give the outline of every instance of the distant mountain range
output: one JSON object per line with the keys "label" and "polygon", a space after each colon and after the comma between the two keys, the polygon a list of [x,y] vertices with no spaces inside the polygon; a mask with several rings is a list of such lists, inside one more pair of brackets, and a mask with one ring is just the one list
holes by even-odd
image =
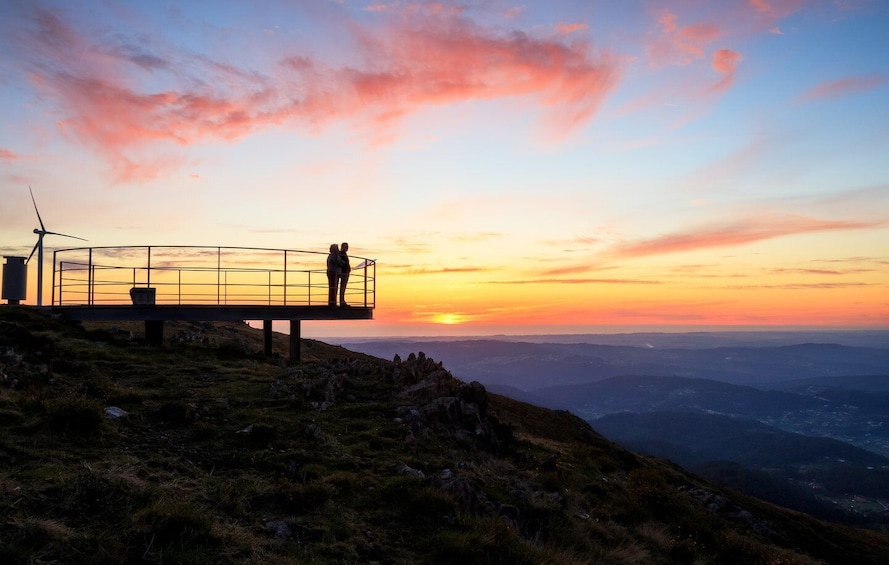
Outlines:
{"label": "distant mountain range", "polygon": [[[663,348],[652,345],[650,335],[638,336],[639,346],[580,343],[538,343],[485,339],[446,341],[382,340],[342,343],[349,349],[388,359],[419,351],[442,361],[463,379],[530,390],[552,385],[585,383],[625,375],[649,375],[703,378],[736,384],[763,386],[785,381],[826,377],[873,375],[889,375],[889,332],[885,332],[885,347],[869,347],[819,343],[801,343],[793,345],[733,346],[701,347],[701,343],[713,343],[707,336],[683,334],[684,341],[675,335],[670,343],[686,345]],[[778,339],[772,335],[766,344]]]}
{"label": "distant mountain range", "polygon": [[707,334],[611,336],[610,343],[536,343],[494,339],[443,341],[382,340],[347,344],[348,348],[384,358],[420,351],[442,362],[463,380],[477,380],[494,392],[543,407],[567,410],[589,421],[603,435],[634,450],[669,459],[707,477],[759,497],[825,518],[885,528],[889,519],[889,332],[866,334],[868,346],[862,346],[861,336],[835,336],[847,344],[792,342],[813,335],[772,333],[763,336],[758,344],[754,335],[711,336]]}

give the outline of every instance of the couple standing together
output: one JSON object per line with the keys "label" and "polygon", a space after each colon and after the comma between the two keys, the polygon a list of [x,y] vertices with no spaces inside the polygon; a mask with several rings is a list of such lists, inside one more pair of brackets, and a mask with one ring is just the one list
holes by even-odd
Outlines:
{"label": "couple standing together", "polygon": [[339,281],[339,298],[340,306],[349,306],[345,301],[345,292],[351,269],[347,253],[349,245],[344,241],[338,249],[337,244],[331,244],[330,248],[330,252],[327,259],[327,274],[329,286],[329,291],[328,306],[336,306],[337,285]]}

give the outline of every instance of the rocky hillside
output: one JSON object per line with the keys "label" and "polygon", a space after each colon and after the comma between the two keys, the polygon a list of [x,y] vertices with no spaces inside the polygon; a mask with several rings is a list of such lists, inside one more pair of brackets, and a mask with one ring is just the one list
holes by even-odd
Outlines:
{"label": "rocky hillside", "polygon": [[[303,340],[303,363],[290,367],[282,357],[263,358],[261,332],[242,324],[167,324],[167,341],[161,348],[144,345],[139,325],[66,323],[25,307],[0,306],[0,563],[563,563],[885,563],[889,558],[889,535],[831,525],[720,489],[664,461],[638,456],[602,438],[583,421],[565,412],[542,409],[486,392],[480,384],[458,381],[442,365],[418,352],[404,359],[382,360],[311,340]],[[285,336],[277,336],[281,352],[286,351]]]}

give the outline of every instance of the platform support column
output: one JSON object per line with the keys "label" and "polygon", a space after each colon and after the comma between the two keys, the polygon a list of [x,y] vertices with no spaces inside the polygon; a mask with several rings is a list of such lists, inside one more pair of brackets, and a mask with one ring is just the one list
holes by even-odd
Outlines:
{"label": "platform support column", "polygon": [[290,361],[294,363],[301,361],[300,340],[301,338],[301,331],[300,320],[290,320]]}
{"label": "platform support column", "polygon": [[263,320],[263,334],[264,354],[269,357],[272,353],[272,320]]}
{"label": "platform support column", "polygon": [[148,344],[159,346],[163,344],[163,330],[164,320],[145,320],[145,337]]}

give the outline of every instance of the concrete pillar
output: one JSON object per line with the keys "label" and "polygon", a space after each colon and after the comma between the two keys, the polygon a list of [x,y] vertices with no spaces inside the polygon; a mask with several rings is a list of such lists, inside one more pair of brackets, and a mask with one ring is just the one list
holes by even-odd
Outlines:
{"label": "concrete pillar", "polygon": [[264,354],[269,357],[272,353],[272,320],[263,320],[263,334]]}
{"label": "concrete pillar", "polygon": [[301,337],[301,331],[300,320],[290,320],[290,360],[293,364],[301,361],[300,341]]}

